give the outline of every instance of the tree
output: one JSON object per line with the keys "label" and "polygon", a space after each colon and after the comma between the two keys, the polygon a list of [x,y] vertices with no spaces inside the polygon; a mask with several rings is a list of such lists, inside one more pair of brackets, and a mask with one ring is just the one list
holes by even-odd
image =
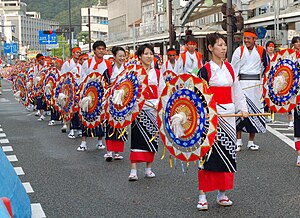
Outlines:
{"label": "tree", "polygon": [[64,60],[69,56],[69,45],[66,39],[63,35],[58,35],[58,39],[59,47],[60,48],[54,49],[52,51],[53,56],[58,57]]}
{"label": "tree", "polygon": [[77,38],[78,42],[83,42],[85,44],[89,43],[88,42],[89,35],[88,32],[81,32],[77,34]]}

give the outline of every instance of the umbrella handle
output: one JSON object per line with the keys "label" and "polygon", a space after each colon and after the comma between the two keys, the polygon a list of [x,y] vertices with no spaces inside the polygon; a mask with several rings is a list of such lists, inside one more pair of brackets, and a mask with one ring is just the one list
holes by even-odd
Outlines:
{"label": "umbrella handle", "polygon": [[[223,117],[242,117],[242,114],[218,114],[218,116]],[[258,113],[256,114],[250,114],[247,116],[271,116],[271,113]]]}
{"label": "umbrella handle", "polygon": [[143,104],[156,110],[157,110],[157,107],[154,106],[146,103]]}
{"label": "umbrella handle", "polygon": [[[218,114],[218,116],[223,117],[242,117],[242,114]],[[250,114],[247,116],[271,116],[271,113],[258,113],[256,114]],[[154,106],[146,103],[143,104],[156,110],[158,109]]]}

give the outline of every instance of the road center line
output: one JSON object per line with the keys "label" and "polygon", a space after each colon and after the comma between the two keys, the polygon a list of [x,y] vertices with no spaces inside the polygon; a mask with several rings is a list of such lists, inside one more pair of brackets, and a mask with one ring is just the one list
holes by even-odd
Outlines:
{"label": "road center line", "polygon": [[295,150],[294,141],[289,138],[286,136],[282,134],[276,130],[269,126],[267,126],[267,130],[277,137],[281,140],[287,144],[292,148]]}

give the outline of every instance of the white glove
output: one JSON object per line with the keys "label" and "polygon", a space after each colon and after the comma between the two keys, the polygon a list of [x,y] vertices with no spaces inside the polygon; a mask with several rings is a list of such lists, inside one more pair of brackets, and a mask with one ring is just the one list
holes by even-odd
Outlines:
{"label": "white glove", "polygon": [[124,95],[124,90],[122,89],[118,90],[115,90],[113,95],[112,97],[112,101],[114,104],[122,106],[123,104],[122,99]]}
{"label": "white glove", "polygon": [[38,76],[36,76],[34,79],[34,83],[35,85],[42,79]]}
{"label": "white glove", "polygon": [[28,82],[27,81],[26,86],[28,89],[31,88],[31,84],[32,83]]}
{"label": "white glove", "polygon": [[17,101],[20,101],[21,96],[21,92],[19,89],[15,94],[14,92],[14,96]]}
{"label": "white glove", "polygon": [[81,100],[79,106],[80,104],[80,108],[83,110],[81,111],[87,112],[89,108],[89,106],[92,101],[92,97],[91,96],[87,96],[85,97]]}
{"label": "white glove", "polygon": [[50,95],[51,95],[51,92],[52,88],[50,84],[48,83],[44,88],[45,94]]}
{"label": "white glove", "polygon": [[59,93],[57,100],[58,104],[62,106],[65,106],[66,102],[66,100],[68,96],[63,93]]}
{"label": "white glove", "polygon": [[274,79],[273,85],[274,93],[276,94],[285,88],[287,83],[285,79],[285,76],[281,75],[280,76],[276,76]]}
{"label": "white glove", "polygon": [[187,118],[184,112],[180,112],[176,114],[171,117],[171,127],[174,132],[175,136],[177,137],[175,138],[179,138],[183,136],[184,136],[184,129],[182,125],[186,123],[187,119]]}

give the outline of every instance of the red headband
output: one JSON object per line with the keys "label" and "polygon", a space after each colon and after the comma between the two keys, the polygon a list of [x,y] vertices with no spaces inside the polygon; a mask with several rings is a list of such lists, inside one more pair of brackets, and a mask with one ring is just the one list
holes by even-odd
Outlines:
{"label": "red headband", "polygon": [[77,47],[76,47],[72,49],[72,53],[75,53],[77,51],[81,52],[81,48]]}
{"label": "red headband", "polygon": [[189,45],[197,45],[197,42],[191,41],[190,41],[185,44]]}
{"label": "red headband", "polygon": [[244,32],[244,36],[249,37],[257,38],[257,35],[255,33],[249,32]]}
{"label": "red headband", "polygon": [[59,59],[57,59],[54,61],[62,65],[63,64],[63,60]]}
{"label": "red headband", "polygon": [[270,44],[266,47],[275,47],[274,43],[268,43]]}
{"label": "red headband", "polygon": [[80,54],[79,60],[83,59],[84,58],[88,58],[88,54],[82,54],[81,56]]}
{"label": "red headband", "polygon": [[177,54],[175,50],[170,50],[172,51],[168,51],[167,54],[168,55],[176,55]]}

